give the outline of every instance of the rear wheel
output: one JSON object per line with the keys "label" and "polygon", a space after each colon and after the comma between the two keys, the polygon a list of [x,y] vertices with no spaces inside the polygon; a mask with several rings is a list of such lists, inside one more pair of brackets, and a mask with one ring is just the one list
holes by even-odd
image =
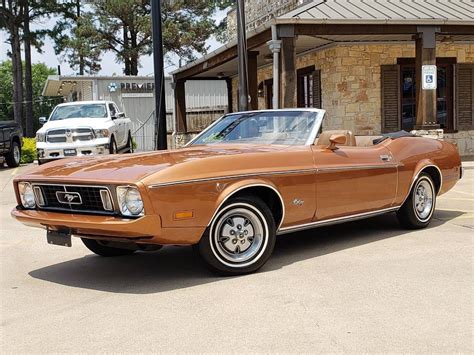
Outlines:
{"label": "rear wheel", "polygon": [[5,157],[5,160],[8,166],[9,167],[13,168],[14,167],[18,167],[20,163],[21,157],[21,149],[20,145],[17,141],[13,141],[12,144],[10,151]]}
{"label": "rear wheel", "polygon": [[269,208],[261,199],[249,196],[233,198],[219,210],[205,234],[195,248],[206,263],[213,271],[226,275],[236,275],[254,272],[263,266],[273,252],[276,238],[276,231],[274,219]]}
{"label": "rear wheel", "polygon": [[432,218],[436,203],[436,190],[431,176],[425,173],[421,173],[417,179],[411,191],[409,196],[403,205],[397,212],[397,216],[400,223],[403,227],[411,229],[419,229],[428,226]]}
{"label": "rear wheel", "polygon": [[[115,247],[108,246],[108,241],[102,241],[84,238],[81,238],[84,244],[89,250],[98,255],[106,257],[121,256],[129,255],[133,254],[136,250],[134,249],[130,249]],[[114,245],[118,245],[115,242]]]}

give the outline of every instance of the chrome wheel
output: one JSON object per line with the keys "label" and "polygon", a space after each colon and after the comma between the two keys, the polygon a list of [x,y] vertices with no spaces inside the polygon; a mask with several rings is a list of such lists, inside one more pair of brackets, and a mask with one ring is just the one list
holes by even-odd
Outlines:
{"label": "chrome wheel", "polygon": [[21,158],[21,154],[19,146],[16,144],[14,145],[13,146],[13,156],[16,164],[19,164]]}
{"label": "chrome wheel", "polygon": [[227,206],[217,217],[211,228],[211,247],[214,254],[223,264],[234,267],[245,267],[257,261],[263,253],[268,239],[268,226],[261,212],[253,206],[247,204],[239,203]]}
{"label": "chrome wheel", "polygon": [[414,210],[416,215],[419,220],[423,222],[429,219],[433,211],[433,203],[434,189],[431,181],[426,178],[421,178],[418,182],[414,189],[413,194],[413,198]]}

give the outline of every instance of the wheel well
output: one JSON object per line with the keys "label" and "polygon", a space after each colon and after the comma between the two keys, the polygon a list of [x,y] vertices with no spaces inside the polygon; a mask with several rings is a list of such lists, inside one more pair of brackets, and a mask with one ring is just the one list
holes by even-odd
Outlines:
{"label": "wheel well", "polygon": [[252,187],[244,188],[232,195],[232,197],[253,196],[259,197],[263,202],[265,202],[271,211],[275,221],[276,228],[278,228],[282,220],[283,216],[283,208],[282,201],[278,193],[271,188],[263,186],[250,186]]}
{"label": "wheel well", "polygon": [[432,178],[435,185],[436,192],[437,194],[440,190],[441,186],[441,176],[440,172],[436,167],[432,166],[428,166],[420,171],[420,173],[422,172],[427,174]]}
{"label": "wheel well", "polygon": [[19,136],[14,136],[12,139],[12,143],[15,142],[17,142],[20,146],[21,149],[21,142]]}

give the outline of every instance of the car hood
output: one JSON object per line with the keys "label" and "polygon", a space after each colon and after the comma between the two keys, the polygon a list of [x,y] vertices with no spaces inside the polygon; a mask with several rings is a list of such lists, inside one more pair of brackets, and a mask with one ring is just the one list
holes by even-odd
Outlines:
{"label": "car hood", "polygon": [[82,127],[86,127],[101,128],[108,119],[109,118],[70,118],[68,119],[58,120],[46,122],[38,131],[40,133],[44,133],[50,129],[61,128]]}
{"label": "car hood", "polygon": [[[199,146],[170,151],[141,153],[118,155],[109,155],[101,157],[83,157],[71,158],[50,162],[31,171],[28,175],[20,177],[19,181],[23,179],[37,181],[58,180],[62,182],[83,182],[136,183],[153,175],[153,182],[164,182],[184,180],[191,178],[200,178],[217,174],[221,176],[234,174],[245,169],[243,154],[249,157],[259,156],[257,166],[267,159],[261,159],[261,153],[281,152],[286,150],[289,146],[247,145],[240,144],[236,145],[217,145]],[[248,163],[250,169],[256,165]]]}

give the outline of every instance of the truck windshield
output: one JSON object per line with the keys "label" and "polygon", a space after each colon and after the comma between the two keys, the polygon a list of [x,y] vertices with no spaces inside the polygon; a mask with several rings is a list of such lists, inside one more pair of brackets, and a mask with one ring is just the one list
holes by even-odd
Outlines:
{"label": "truck windshield", "polygon": [[263,112],[240,113],[227,115],[222,118],[211,127],[196,138],[190,145],[229,143],[273,144],[290,145],[304,145],[320,123],[317,123],[317,112],[291,111],[261,111]]}
{"label": "truck windshield", "polygon": [[103,118],[107,117],[107,110],[105,104],[78,104],[76,105],[72,105],[60,106],[56,107],[56,108],[51,116],[50,121],[62,120],[72,118]]}

